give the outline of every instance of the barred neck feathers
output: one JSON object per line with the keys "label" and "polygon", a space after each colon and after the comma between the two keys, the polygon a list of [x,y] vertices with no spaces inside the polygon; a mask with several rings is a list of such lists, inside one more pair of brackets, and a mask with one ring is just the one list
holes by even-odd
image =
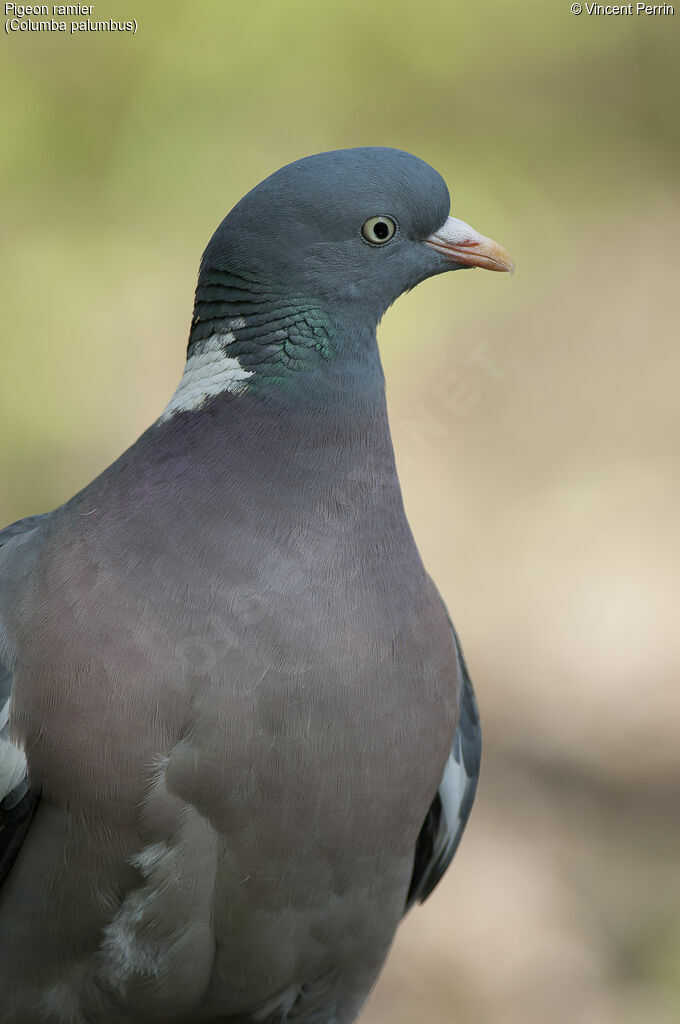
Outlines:
{"label": "barred neck feathers", "polygon": [[273,397],[277,391],[287,397],[328,399],[330,390],[339,388],[342,377],[355,380],[359,391],[375,390],[375,385],[383,386],[375,334],[347,330],[311,301],[289,298],[276,291],[259,287],[254,279],[224,271],[210,270],[201,274],[197,290],[184,374],[171,400],[159,420],[164,423],[180,412],[202,409],[215,396],[249,394]]}

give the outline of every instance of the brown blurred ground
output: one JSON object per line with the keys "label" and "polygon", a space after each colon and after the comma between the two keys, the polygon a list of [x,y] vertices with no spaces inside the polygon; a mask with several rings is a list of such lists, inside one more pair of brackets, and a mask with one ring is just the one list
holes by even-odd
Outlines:
{"label": "brown blurred ground", "polygon": [[455,618],[478,690],[485,731],[485,755],[478,801],[456,863],[430,901],[407,919],[364,1018],[368,1024],[669,1024],[680,1019],[680,622],[678,254],[680,233],[677,43],[680,19],[573,18],[567,3],[389,4],[336,6],[147,3],[138,11],[127,0],[96,15],[141,19],[135,39],[2,38],[0,94],[3,133],[0,279],[3,325],[0,389],[0,523],[59,504],[116,456],[158,414],[181,372],[198,257],[222,213],[253,183],[286,161],[317,149],[376,143],[402,146],[435,163],[453,187],[455,213],[502,241],[518,261],[516,278],[466,272],[428,282],[389,311],[381,330],[395,441],[410,518],[424,557]]}

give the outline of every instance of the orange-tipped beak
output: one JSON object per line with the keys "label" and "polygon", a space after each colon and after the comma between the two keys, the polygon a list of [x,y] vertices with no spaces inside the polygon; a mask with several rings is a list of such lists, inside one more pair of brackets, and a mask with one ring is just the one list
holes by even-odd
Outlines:
{"label": "orange-tipped beak", "polygon": [[514,263],[504,248],[491,239],[482,235],[463,221],[449,217],[442,227],[426,239],[425,243],[433,248],[452,262],[465,266],[476,267],[499,272],[514,272]]}

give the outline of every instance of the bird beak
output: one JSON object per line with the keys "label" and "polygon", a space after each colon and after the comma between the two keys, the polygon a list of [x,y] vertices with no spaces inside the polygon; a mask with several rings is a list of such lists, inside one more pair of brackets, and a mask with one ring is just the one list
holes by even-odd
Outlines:
{"label": "bird beak", "polygon": [[442,227],[425,239],[425,243],[446,257],[449,261],[463,266],[476,267],[499,272],[514,272],[514,263],[504,248],[491,239],[482,235],[463,221],[449,216]]}

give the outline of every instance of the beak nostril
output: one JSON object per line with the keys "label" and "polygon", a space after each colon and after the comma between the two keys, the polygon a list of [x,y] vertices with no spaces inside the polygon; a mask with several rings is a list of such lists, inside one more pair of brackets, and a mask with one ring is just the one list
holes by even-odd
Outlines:
{"label": "beak nostril", "polygon": [[514,262],[504,248],[493,240],[477,232],[466,223],[450,216],[445,224],[425,240],[425,244],[436,250],[450,262],[460,266],[476,267],[499,272],[514,273]]}

